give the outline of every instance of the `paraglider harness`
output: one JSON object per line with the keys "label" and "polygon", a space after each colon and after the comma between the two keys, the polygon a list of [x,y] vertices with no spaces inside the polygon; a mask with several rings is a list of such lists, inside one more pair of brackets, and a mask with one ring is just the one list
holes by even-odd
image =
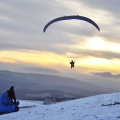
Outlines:
{"label": "paraglider harness", "polygon": [[74,68],[75,61],[71,60],[70,65],[71,63],[71,69]]}

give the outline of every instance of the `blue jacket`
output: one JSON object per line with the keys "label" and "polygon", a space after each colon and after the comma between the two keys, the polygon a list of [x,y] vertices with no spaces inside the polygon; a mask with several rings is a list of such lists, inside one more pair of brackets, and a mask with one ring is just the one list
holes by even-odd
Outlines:
{"label": "blue jacket", "polygon": [[3,93],[0,97],[0,113],[5,113],[14,112],[16,108],[14,103],[13,102],[8,96],[7,92]]}

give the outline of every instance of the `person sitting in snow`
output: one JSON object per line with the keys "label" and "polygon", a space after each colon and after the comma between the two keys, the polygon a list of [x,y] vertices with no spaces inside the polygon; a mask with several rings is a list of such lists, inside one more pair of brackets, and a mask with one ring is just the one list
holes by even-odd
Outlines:
{"label": "person sitting in snow", "polygon": [[14,87],[12,85],[9,90],[7,90],[8,97],[14,102],[12,103],[16,103],[16,95],[15,97]]}
{"label": "person sitting in snow", "polygon": [[7,113],[19,111],[19,107],[18,104],[19,106],[19,101],[16,101],[15,92],[14,93],[14,88],[12,85],[11,88],[5,92],[0,96],[0,114],[5,113]]}

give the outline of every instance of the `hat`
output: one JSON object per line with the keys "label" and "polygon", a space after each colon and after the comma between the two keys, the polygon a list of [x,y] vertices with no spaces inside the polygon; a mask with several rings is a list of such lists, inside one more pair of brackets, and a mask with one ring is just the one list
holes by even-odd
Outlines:
{"label": "hat", "polygon": [[10,90],[14,90],[14,87],[12,86],[11,85]]}

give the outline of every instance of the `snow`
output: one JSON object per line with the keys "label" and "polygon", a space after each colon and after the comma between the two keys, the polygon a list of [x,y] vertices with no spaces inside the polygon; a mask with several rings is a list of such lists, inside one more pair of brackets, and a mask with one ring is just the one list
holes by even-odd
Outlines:
{"label": "snow", "polygon": [[115,101],[118,102],[120,102],[120,93],[113,93],[109,94],[104,94],[88,97],[75,100],[67,101],[64,102],[47,105],[43,105],[43,102],[37,101],[30,101],[20,100],[20,110],[17,112],[1,115],[0,116],[0,120],[119,120],[120,112],[120,104],[113,105],[107,106],[102,106],[102,104],[106,105],[115,103]]}

